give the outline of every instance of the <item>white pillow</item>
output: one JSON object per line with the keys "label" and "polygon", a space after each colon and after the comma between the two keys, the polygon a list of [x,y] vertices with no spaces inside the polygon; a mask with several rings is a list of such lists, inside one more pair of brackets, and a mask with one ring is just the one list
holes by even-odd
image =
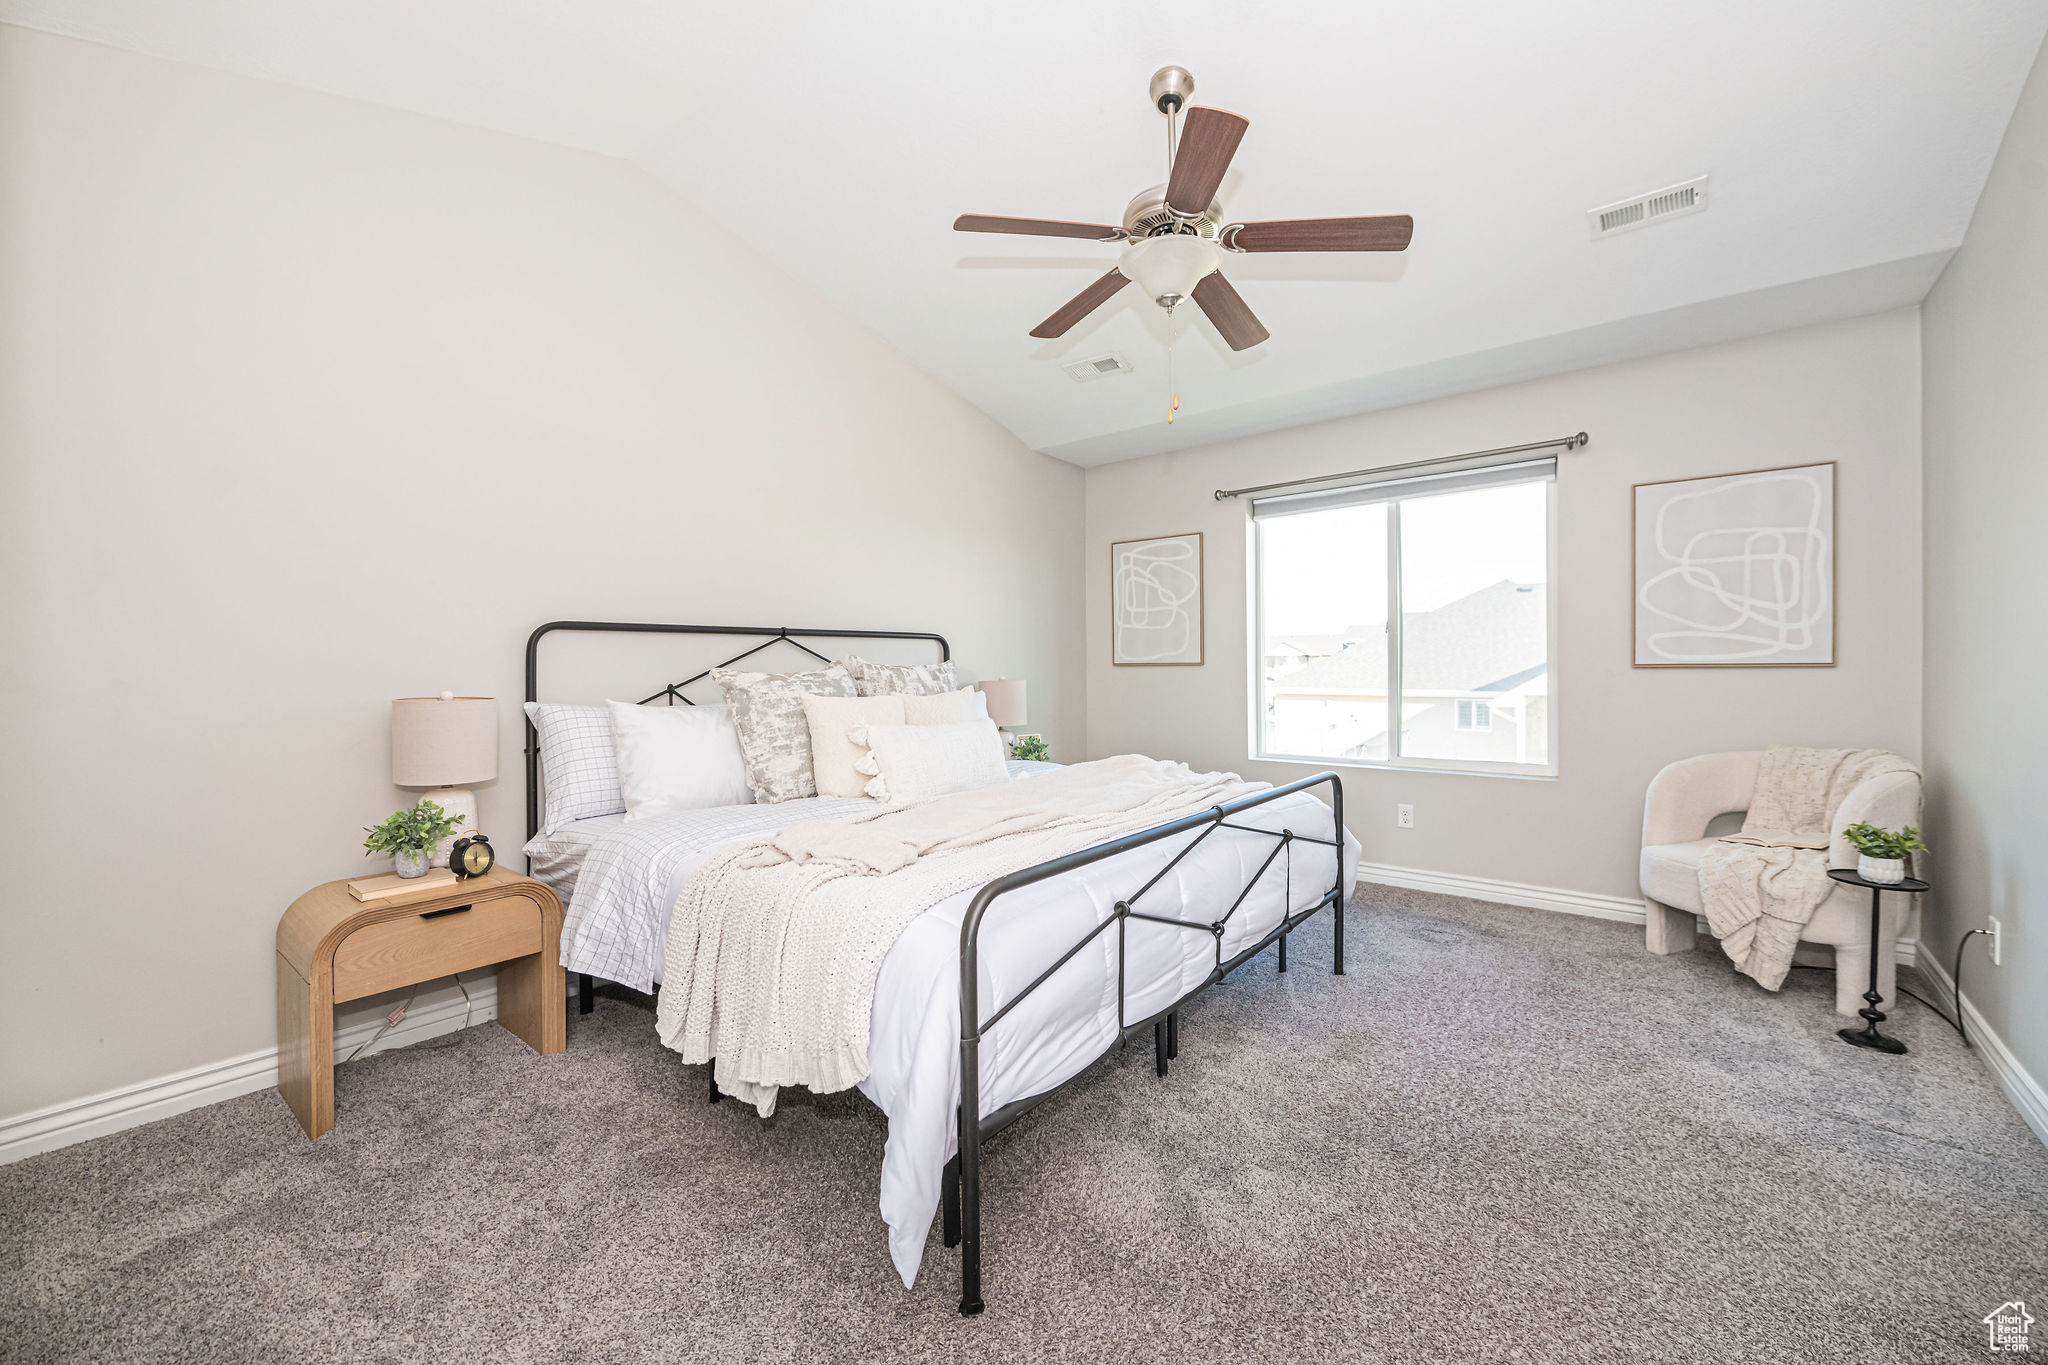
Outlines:
{"label": "white pillow", "polygon": [[1009,781],[1005,752],[997,727],[985,718],[965,723],[930,725],[876,725],[856,728],[853,739],[868,746],[868,754],[856,766],[859,771],[872,775],[865,792],[876,799],[902,805]]}
{"label": "white pillow", "polygon": [[857,798],[865,795],[866,778],[855,767],[867,750],[852,743],[848,733],[857,726],[904,725],[906,699],[898,694],[866,697],[838,697],[806,694],[801,698],[810,736],[813,767],[817,796],[827,798]]}
{"label": "white pillow", "polygon": [[963,723],[987,716],[985,694],[972,687],[955,691],[921,695],[906,694],[902,697],[905,723],[915,725],[929,725]]}
{"label": "white pillow", "polygon": [[616,767],[628,823],[684,810],[753,804],[737,733],[727,706],[647,705],[608,701],[615,738]]}
{"label": "white pillow", "polygon": [[570,822],[591,817],[616,814],[626,810],[615,757],[611,721],[604,706],[526,702],[525,711],[537,732],[545,802],[541,831],[551,835]]}

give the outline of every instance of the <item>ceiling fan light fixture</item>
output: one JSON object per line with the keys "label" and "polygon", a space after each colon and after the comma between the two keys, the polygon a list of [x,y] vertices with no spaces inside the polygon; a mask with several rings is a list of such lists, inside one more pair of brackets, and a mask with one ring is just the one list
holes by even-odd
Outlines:
{"label": "ceiling fan light fixture", "polygon": [[1119,269],[1122,274],[1136,281],[1147,297],[1167,308],[1190,296],[1201,280],[1218,269],[1222,262],[1222,250],[1213,239],[1189,234],[1170,234],[1131,242],[1123,250]]}

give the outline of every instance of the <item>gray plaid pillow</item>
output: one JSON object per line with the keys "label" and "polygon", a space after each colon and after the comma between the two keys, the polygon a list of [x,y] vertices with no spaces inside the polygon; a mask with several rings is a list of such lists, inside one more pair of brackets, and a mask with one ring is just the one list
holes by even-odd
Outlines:
{"label": "gray plaid pillow", "polygon": [[545,802],[541,832],[549,835],[574,820],[619,813],[626,809],[614,749],[613,729],[606,707],[528,702],[524,709],[537,730]]}
{"label": "gray plaid pillow", "polygon": [[805,695],[852,697],[857,695],[854,678],[847,669],[834,662],[823,670],[783,674],[713,669],[711,676],[723,690],[739,739],[750,788],[759,804],[813,797],[817,794],[809,729],[802,699]]}

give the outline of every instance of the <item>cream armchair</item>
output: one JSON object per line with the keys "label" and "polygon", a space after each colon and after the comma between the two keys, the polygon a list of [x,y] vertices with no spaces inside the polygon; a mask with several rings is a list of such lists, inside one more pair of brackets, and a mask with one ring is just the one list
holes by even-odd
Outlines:
{"label": "cream armchair", "polygon": [[[1705,837],[1709,826],[1720,814],[1746,812],[1754,795],[1762,750],[1706,754],[1668,765],[1655,776],[1646,793],[1639,882],[1646,902],[1646,946],[1655,954],[1689,951],[1695,946],[1696,917],[1704,912],[1697,879],[1700,860],[1715,840]],[[1837,1013],[1853,1016],[1861,1006],[1870,966],[1869,892],[1838,884],[1802,932],[1801,940],[1834,948]],[[1828,854],[1829,867],[1855,867],[1858,856],[1842,835],[1845,828],[1864,819],[1893,830],[1919,821],[1921,780],[1911,773],[1889,773],[1862,783],[1848,795],[1834,817]],[[1895,998],[1895,944],[1909,909],[1907,896],[1884,896],[1878,938],[1878,989],[1889,1005]]]}

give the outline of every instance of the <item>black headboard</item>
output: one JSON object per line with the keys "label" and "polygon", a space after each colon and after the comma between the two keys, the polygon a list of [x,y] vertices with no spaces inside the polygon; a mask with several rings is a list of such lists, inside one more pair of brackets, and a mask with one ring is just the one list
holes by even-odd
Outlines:
{"label": "black headboard", "polygon": [[[543,636],[559,631],[757,637],[760,641],[712,668],[728,667],[780,642],[789,644],[824,663],[829,657],[803,643],[804,638],[826,641],[859,639],[922,640],[937,644],[940,661],[951,659],[949,642],[936,633],[862,630],[812,630],[782,627],[754,627],[576,621],[556,621],[544,624],[530,634],[525,650],[525,701],[538,701],[538,648]],[[537,732],[530,719],[526,717],[526,839],[530,841],[539,830],[539,755]],[[679,690],[710,675],[710,667],[679,681],[670,683],[641,700],[641,705],[657,702],[695,704]]]}

